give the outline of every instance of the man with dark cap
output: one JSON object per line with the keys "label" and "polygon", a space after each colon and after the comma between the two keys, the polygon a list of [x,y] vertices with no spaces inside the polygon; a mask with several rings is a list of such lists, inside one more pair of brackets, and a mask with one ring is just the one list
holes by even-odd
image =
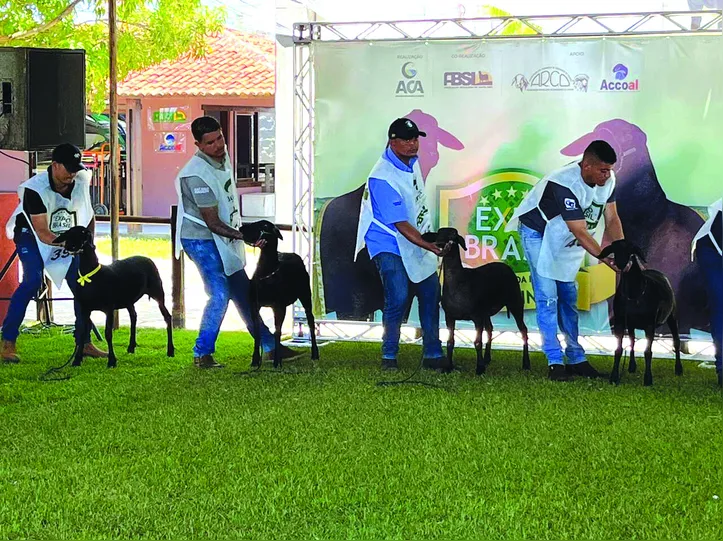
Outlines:
{"label": "man with dark cap", "polygon": [[427,205],[422,174],[418,161],[419,137],[426,137],[409,118],[399,118],[389,126],[387,147],[369,175],[361,205],[355,256],[366,246],[370,257],[379,271],[384,291],[382,361],[382,370],[396,370],[401,327],[411,293],[417,296],[419,303],[419,314],[423,337],[423,367],[434,369],[441,367],[443,357],[439,335],[439,307],[440,291],[437,273],[437,257],[444,253],[435,245],[424,240],[422,234],[431,230],[431,219]]}
{"label": "man with dark cap", "polygon": [[[18,255],[23,267],[22,281],[12,296],[2,328],[2,362],[16,363],[20,360],[16,351],[16,340],[29,303],[41,286],[45,271],[58,288],[65,277],[71,290],[75,293],[78,286],[78,259],[54,243],[57,236],[75,226],[84,226],[94,231],[94,213],[89,191],[91,176],[81,162],[82,156],[80,149],[69,143],[64,143],[53,149],[51,166],[19,185],[18,192],[20,202],[7,224],[6,233],[15,242]],[[91,357],[107,357],[107,353],[94,346],[90,340],[90,326],[86,326],[83,355]],[[75,302],[76,328],[79,328],[80,306]]]}
{"label": "man with dark cap", "polygon": [[694,238],[692,245],[693,256],[697,259],[706,279],[708,290],[708,303],[710,310],[710,329],[714,344],[715,365],[719,386],[723,386],[723,231],[723,199],[719,199],[708,208],[709,217]]}

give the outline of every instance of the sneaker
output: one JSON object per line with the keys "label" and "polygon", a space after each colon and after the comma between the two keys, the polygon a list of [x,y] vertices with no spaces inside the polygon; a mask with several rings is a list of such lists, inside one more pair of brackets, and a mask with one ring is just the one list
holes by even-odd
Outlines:
{"label": "sneaker", "polygon": [[423,358],[422,363],[422,368],[429,370],[441,370],[447,366],[447,361],[446,357],[433,357],[431,358]]}
{"label": "sneaker", "polygon": [[9,363],[16,364],[20,362],[20,359],[16,351],[16,343],[7,340],[3,340],[2,345],[2,349],[1,356],[3,363]]}
{"label": "sneaker", "polygon": [[[285,362],[294,360],[304,355],[304,353],[290,348],[282,344],[279,349],[280,349],[280,359]],[[262,358],[263,361],[269,361],[273,362],[275,350],[271,350],[263,353]]]}
{"label": "sneaker", "polygon": [[96,347],[92,342],[89,342],[84,345],[83,352],[83,357],[100,358],[108,358],[108,353]]}
{"label": "sneaker", "polygon": [[381,370],[386,371],[394,371],[398,370],[398,366],[397,359],[382,359],[381,364]]}
{"label": "sneaker", "polygon": [[548,379],[552,381],[565,381],[565,382],[574,380],[573,375],[566,371],[565,366],[561,364],[553,364],[548,366]]}
{"label": "sneaker", "polygon": [[199,357],[194,357],[194,365],[198,368],[205,369],[220,368],[224,368],[225,365],[217,363],[211,354],[207,354]]}
{"label": "sneaker", "polygon": [[564,367],[568,374],[575,376],[579,376],[587,378],[599,378],[606,377],[606,375],[599,372],[587,361],[580,363],[572,364],[568,364]]}

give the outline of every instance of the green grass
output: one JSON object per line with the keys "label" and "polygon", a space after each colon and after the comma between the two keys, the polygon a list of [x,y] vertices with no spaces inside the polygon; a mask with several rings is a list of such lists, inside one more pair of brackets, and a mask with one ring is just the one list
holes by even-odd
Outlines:
{"label": "green grass", "polygon": [[[134,255],[142,255],[155,259],[171,259],[171,242],[169,237],[151,237],[121,236],[119,239],[119,258],[125,258]],[[98,236],[95,240],[96,250],[100,254],[111,256],[111,240],[110,236]]]}
{"label": "green grass", "polygon": [[[142,255],[154,259],[171,259],[171,242],[169,238],[165,237],[150,237],[128,236],[121,236],[119,239],[119,256],[121,259],[135,255]],[[96,250],[99,254],[111,256],[111,241],[110,236],[100,236],[95,239]],[[254,257],[254,248],[246,246],[246,250],[247,258]]]}
{"label": "green grass", "polygon": [[[141,329],[136,355],[124,353],[129,333],[123,328],[115,334],[120,366],[109,372],[101,360],[86,360],[67,381],[41,382],[37,377],[49,367],[63,363],[72,349],[70,335],[20,336],[19,345],[24,363],[0,367],[0,539],[221,538],[292,539],[546,538],[568,539],[723,539],[723,492],[723,400],[714,383],[714,373],[686,362],[683,378],[673,376],[673,362],[661,359],[654,364],[655,387],[642,388],[642,374],[623,374],[623,385],[584,381],[567,384],[547,382],[543,357],[534,353],[532,374],[521,374],[518,352],[496,352],[487,377],[473,377],[473,351],[458,350],[464,372],[446,376],[423,372],[419,378],[445,386],[444,390],[417,386],[377,387],[379,344],[340,343],[321,347],[321,360],[315,368],[307,356],[287,366],[284,373],[238,374],[248,368],[252,344],[245,333],[221,333],[218,360],[228,363],[225,370],[202,372],[190,366],[194,332],[176,331],[177,358],[165,359],[163,331]],[[418,362],[419,348],[410,346],[401,350],[402,378]],[[610,359],[596,359],[598,365],[610,369]]]}

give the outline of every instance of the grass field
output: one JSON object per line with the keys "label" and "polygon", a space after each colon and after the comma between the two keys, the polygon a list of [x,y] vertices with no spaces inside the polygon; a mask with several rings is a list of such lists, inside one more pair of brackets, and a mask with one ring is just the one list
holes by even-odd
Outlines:
{"label": "grass field", "polygon": [[[171,242],[169,238],[165,237],[122,236],[119,240],[119,258],[125,258],[134,255],[143,255],[155,259],[171,259]],[[111,241],[110,236],[100,236],[94,239],[98,254],[109,256],[111,255]],[[247,246],[246,251],[248,257],[254,256],[254,249]]]}
{"label": "grass field", "polygon": [[[463,372],[445,376],[423,372],[421,380],[442,385],[441,389],[418,386],[378,387],[378,344],[344,343],[323,346],[317,367],[307,357],[286,366],[284,373],[239,374],[248,368],[252,344],[245,333],[223,333],[218,341],[219,360],[229,363],[225,370],[204,372],[193,368],[189,352],[196,334],[187,330],[175,333],[178,356],[165,359],[163,331],[141,328],[136,355],[124,353],[129,333],[123,328],[115,334],[120,366],[109,372],[100,360],[87,359],[68,381],[42,382],[37,379],[48,367],[63,364],[73,347],[69,335],[20,336],[21,365],[0,365],[0,539],[220,538],[291,539],[522,539],[723,539],[723,442],[723,400],[711,372],[686,362],[684,377],[675,378],[671,360],[654,363],[655,387],[642,388],[642,374],[624,374],[620,387],[580,380],[569,384],[547,382],[543,357],[534,353],[532,374],[521,374],[518,353],[495,352],[487,377],[473,377],[473,351],[459,350]],[[400,378],[418,363],[419,348],[403,347]],[[601,368],[610,369],[610,359],[595,359]]]}

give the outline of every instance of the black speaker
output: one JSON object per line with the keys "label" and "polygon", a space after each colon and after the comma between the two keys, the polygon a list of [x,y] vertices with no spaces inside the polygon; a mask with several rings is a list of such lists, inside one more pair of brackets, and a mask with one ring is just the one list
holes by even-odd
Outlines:
{"label": "black speaker", "polygon": [[2,106],[0,110],[0,149],[15,150],[40,150],[52,148],[64,142],[70,142],[84,149],[85,143],[85,51],[29,48],[0,48],[0,77]]}

